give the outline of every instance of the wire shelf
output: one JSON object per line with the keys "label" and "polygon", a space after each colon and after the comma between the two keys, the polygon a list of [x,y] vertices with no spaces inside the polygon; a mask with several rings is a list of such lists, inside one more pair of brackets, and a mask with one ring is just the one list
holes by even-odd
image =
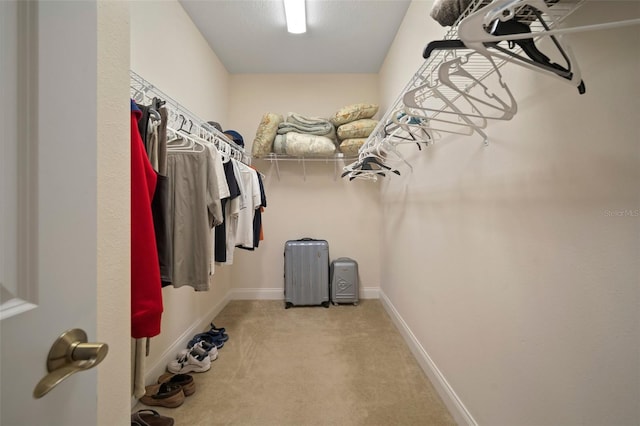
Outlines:
{"label": "wire shelf", "polygon": [[154,85],[132,70],[130,70],[130,94],[132,99],[138,103],[145,104],[151,104],[154,98],[162,99],[167,107],[168,115],[168,127],[178,130],[185,130],[204,139],[213,141],[219,149],[223,149],[220,144],[226,144],[230,149],[232,157],[246,164],[251,165],[251,157],[245,152],[244,148],[240,147],[221,132],[214,127],[198,117]]}
{"label": "wire shelf", "polygon": [[[479,134],[487,144],[488,136],[481,130],[487,126],[487,119],[510,120],[517,110],[516,102],[503,79],[499,69],[512,60],[504,54],[483,54],[458,42],[460,46],[452,49],[446,48],[431,50],[429,56],[413,75],[398,97],[387,110],[361,149],[358,161],[344,167],[351,177],[371,179],[370,175],[356,168],[372,152],[382,155],[391,151],[395,152],[401,162],[408,164],[395,149],[396,145],[407,143],[429,144],[442,133],[465,135]],[[525,4],[516,10],[514,16],[517,21],[527,23],[532,33],[527,35],[536,41],[542,32],[552,30],[580,7],[586,0],[544,0],[547,7],[539,20],[536,14],[541,12]],[[458,29],[461,22],[479,10],[491,5],[492,0],[472,0],[468,7],[444,35],[443,39],[453,46],[460,38]],[[486,81],[495,90],[488,102],[469,102],[469,98],[476,92],[487,99]],[[523,51],[516,45],[512,53],[519,54]],[[448,84],[441,84],[446,77]]]}

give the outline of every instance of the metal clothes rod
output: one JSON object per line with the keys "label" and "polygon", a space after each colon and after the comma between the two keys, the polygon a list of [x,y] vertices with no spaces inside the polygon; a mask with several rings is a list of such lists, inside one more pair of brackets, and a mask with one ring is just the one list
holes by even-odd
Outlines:
{"label": "metal clothes rod", "polygon": [[[134,71],[130,69],[130,95],[132,99],[138,103],[145,104],[151,104],[154,97],[160,99],[165,102],[169,114],[168,121],[168,127],[178,130],[183,129],[205,140],[213,141],[219,150],[227,152],[231,151],[231,156],[237,160],[249,165],[251,164],[251,156],[245,152],[244,148],[240,147],[221,132],[198,117],[165,93],[163,92]],[[226,145],[227,149],[222,145]]]}

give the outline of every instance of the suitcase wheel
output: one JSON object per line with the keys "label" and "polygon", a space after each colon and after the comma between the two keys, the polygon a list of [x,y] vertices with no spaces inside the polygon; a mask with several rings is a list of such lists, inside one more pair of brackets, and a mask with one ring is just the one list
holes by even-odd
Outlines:
{"label": "suitcase wheel", "polygon": [[285,309],[288,309],[292,307],[294,305],[290,302],[285,302]]}
{"label": "suitcase wheel", "polygon": [[329,303],[327,300],[326,302],[322,302],[322,306],[326,308],[329,308]]}

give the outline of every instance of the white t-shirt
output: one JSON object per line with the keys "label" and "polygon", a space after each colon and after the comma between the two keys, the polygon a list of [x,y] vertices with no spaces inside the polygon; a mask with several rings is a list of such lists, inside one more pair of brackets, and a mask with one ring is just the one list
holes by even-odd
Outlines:
{"label": "white t-shirt", "polygon": [[241,165],[236,159],[231,159],[234,173],[241,195],[229,201],[226,206],[225,211],[225,218],[226,224],[225,228],[226,234],[226,261],[222,264],[229,265],[233,265],[233,254],[235,249],[238,231],[238,223],[240,212],[244,209],[245,202],[244,195],[247,191],[243,182],[240,170]]}
{"label": "white t-shirt", "polygon": [[243,195],[247,208],[241,210],[238,220],[238,228],[237,237],[235,245],[250,248],[254,248],[254,235],[253,222],[256,209],[260,207],[261,201],[261,197],[257,172],[253,169],[241,163],[240,171],[244,186],[246,190]]}
{"label": "white t-shirt", "polygon": [[[211,157],[213,172],[217,189],[219,200],[221,200],[230,196],[230,191],[227,183],[222,160],[222,156],[214,145],[207,143],[206,146]],[[215,227],[211,229],[210,236],[210,252],[211,254],[209,267],[210,269],[210,275],[214,274],[215,266],[214,268],[215,263],[214,259],[215,255]],[[222,219],[226,221],[226,218]]]}

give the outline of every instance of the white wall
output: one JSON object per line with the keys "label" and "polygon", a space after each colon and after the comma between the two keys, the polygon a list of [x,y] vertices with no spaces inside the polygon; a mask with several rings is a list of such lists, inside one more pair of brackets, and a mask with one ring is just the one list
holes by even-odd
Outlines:
{"label": "white wall", "polygon": [[[350,182],[339,178],[344,163],[338,163],[337,179],[333,163],[306,163],[306,181],[301,163],[279,162],[280,179],[277,175],[275,165],[263,160],[254,160],[254,164],[266,177],[264,184],[268,205],[263,216],[264,240],[255,252],[235,251],[233,282],[237,297],[255,298],[260,297],[283,298],[283,256],[284,244],[287,240],[308,237],[328,240],[332,259],[343,256],[354,258],[359,263],[362,296],[365,288],[373,289],[376,296],[379,285],[380,255],[379,251],[380,221],[378,185],[370,182],[356,181]],[[377,75],[371,74],[246,74],[230,76],[229,123],[222,126],[237,130],[242,134],[249,152],[263,114],[270,112],[286,115],[289,111],[309,116],[328,118],[343,106],[359,102],[378,103]]]}
{"label": "white wall", "polygon": [[[572,35],[570,39],[583,73],[588,93],[579,95],[575,87],[512,64],[504,67],[505,77],[519,103],[519,112],[512,120],[489,125],[490,146],[484,148],[479,137],[446,137],[422,153],[409,146],[403,150],[414,167],[414,173],[384,181],[381,194],[383,266],[381,290],[479,425],[637,424],[640,417],[639,322],[640,242],[640,129],[638,122],[640,87],[637,83],[640,68],[640,26]],[[414,1],[381,71],[382,103],[391,103],[397,95],[390,90],[421,62],[415,59],[434,31],[428,13],[432,2]],[[640,16],[638,2],[587,2],[571,21],[584,24]]]}
{"label": "white wall", "polygon": [[163,1],[130,1],[131,13],[131,68],[189,110],[204,120],[224,121],[227,117],[228,103],[228,73],[177,0],[165,0]]}
{"label": "white wall", "polygon": [[[131,21],[131,69],[159,88],[203,120],[226,121],[228,108],[228,73],[177,1],[130,1]],[[170,286],[163,289],[164,312],[162,317],[161,334],[152,339],[150,356],[146,360],[149,381],[158,377],[154,372],[164,370],[167,357],[176,357],[171,346],[191,337],[194,326],[199,333],[202,322],[207,322],[210,312],[220,308],[231,286],[231,270],[227,267],[217,267],[211,282],[211,291],[195,293],[191,287],[174,288]]]}

